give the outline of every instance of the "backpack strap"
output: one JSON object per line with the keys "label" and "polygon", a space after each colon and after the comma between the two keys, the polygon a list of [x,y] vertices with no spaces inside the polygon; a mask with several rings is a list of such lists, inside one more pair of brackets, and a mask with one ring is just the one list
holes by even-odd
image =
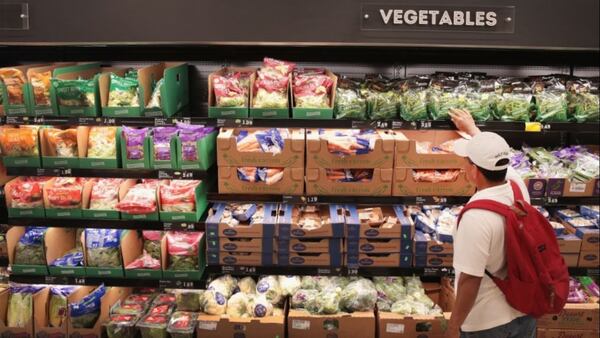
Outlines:
{"label": "backpack strap", "polygon": [[467,203],[461,211],[458,217],[457,222],[457,229],[459,225],[463,215],[467,211],[473,209],[481,209],[491,211],[501,215],[507,218],[514,211],[510,207],[502,203],[493,200],[483,199],[481,200],[477,200]]}
{"label": "backpack strap", "polygon": [[516,182],[512,180],[509,180],[511,186],[513,191],[513,194],[515,202],[518,201],[522,201],[524,200],[522,192],[520,188]]}

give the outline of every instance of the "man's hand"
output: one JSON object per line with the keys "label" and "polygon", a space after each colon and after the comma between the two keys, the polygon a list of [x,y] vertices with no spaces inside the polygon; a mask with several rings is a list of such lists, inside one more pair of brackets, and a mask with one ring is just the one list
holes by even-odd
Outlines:
{"label": "man's hand", "polygon": [[477,134],[481,132],[479,128],[476,125],[471,115],[467,110],[461,109],[451,109],[449,112],[452,121],[456,126],[458,130],[466,133],[471,136],[475,136]]}
{"label": "man's hand", "polygon": [[460,338],[460,332],[459,327],[458,327],[454,325],[450,324],[444,333],[444,338]]}

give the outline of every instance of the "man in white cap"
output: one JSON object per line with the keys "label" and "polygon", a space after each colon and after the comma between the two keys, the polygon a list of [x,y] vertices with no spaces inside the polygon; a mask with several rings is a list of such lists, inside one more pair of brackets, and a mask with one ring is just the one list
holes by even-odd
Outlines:
{"label": "man in white cap", "polygon": [[[453,265],[455,272],[455,281],[456,299],[446,334],[447,338],[463,337],[468,338],[534,338],[536,333],[536,320],[516,310],[508,304],[504,295],[487,273],[502,279],[506,277],[507,269],[504,245],[505,221],[503,217],[493,212],[479,209],[472,209],[464,213],[454,235],[454,250]],[[477,186],[477,191],[470,200],[489,199],[508,205],[514,205],[514,196],[509,180],[514,181],[519,187],[525,200],[529,203],[529,196],[525,183],[510,166],[510,147],[502,137],[494,133],[480,131],[475,124],[470,113],[464,110],[453,110],[450,115],[457,128],[469,136],[471,140],[461,140],[454,145],[456,154],[468,158],[468,163],[465,168],[468,178]]]}

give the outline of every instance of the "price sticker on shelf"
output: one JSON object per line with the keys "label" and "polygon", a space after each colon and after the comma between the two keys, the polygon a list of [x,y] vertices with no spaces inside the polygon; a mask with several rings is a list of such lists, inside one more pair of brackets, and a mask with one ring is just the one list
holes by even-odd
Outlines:
{"label": "price sticker on shelf", "polygon": [[158,179],[172,179],[175,177],[173,177],[176,172],[172,174],[171,172],[163,170],[158,170],[158,175],[157,173]]}
{"label": "price sticker on shelf", "polygon": [[378,121],[374,121],[374,127],[378,129],[390,129],[390,121],[376,120]]}
{"label": "price sticker on shelf", "polygon": [[348,271],[347,272],[349,276],[357,276],[358,274],[358,268],[348,268]]}
{"label": "price sticker on shelf", "polygon": [[245,266],[241,266],[239,267],[240,273],[245,274],[255,274],[256,272],[256,267]]}
{"label": "price sticker on shelf", "polygon": [[183,281],[181,287],[184,288],[190,289],[195,287],[195,283],[192,281]]}
{"label": "price sticker on shelf", "polygon": [[233,273],[235,270],[236,269],[232,266],[221,266],[221,269],[222,273],[226,273],[225,274],[229,273]]}
{"label": "price sticker on shelf", "polygon": [[238,125],[244,127],[253,126],[253,120],[251,119],[236,119],[235,122]]}
{"label": "price sticker on shelf", "polygon": [[318,268],[317,271],[317,275],[330,275],[331,273],[331,269],[325,268]]}
{"label": "price sticker on shelf", "polygon": [[528,132],[541,132],[543,129],[543,125],[539,122],[525,122],[525,131]]}
{"label": "price sticker on shelf", "polygon": [[558,198],[554,197],[547,197],[546,202],[548,204],[558,204]]}
{"label": "price sticker on shelf", "polygon": [[155,118],[154,121],[154,126],[163,126],[170,125],[167,118]]}
{"label": "price sticker on shelf", "polygon": [[421,121],[419,126],[421,130],[422,129],[431,129],[432,127],[432,122],[430,121]]}
{"label": "price sticker on shelf", "polygon": [[45,124],[45,118],[42,116],[36,116],[38,117],[34,117],[33,120],[34,124]]}
{"label": "price sticker on shelf", "polygon": [[7,116],[6,119],[6,124],[20,124],[21,121],[25,122],[26,121],[26,117],[25,117],[21,119],[19,117],[11,116]]}
{"label": "price sticker on shelf", "polygon": [[58,170],[59,172],[58,171],[59,176],[71,176],[72,174],[72,169],[70,168],[63,168]]}
{"label": "price sticker on shelf", "polygon": [[182,171],[180,177],[182,179],[193,179],[194,177],[194,173],[190,171]]}
{"label": "price sticker on shelf", "polygon": [[86,283],[86,279],[82,277],[77,277],[75,278],[74,278],[73,282],[75,283],[73,284],[80,285],[85,285]]}
{"label": "price sticker on shelf", "polygon": [[402,121],[392,121],[392,129],[402,129],[404,125],[404,122]]}
{"label": "price sticker on shelf", "polygon": [[306,196],[306,203],[312,203],[310,204],[318,203],[319,199],[318,200],[318,196]]}
{"label": "price sticker on shelf", "polygon": [[94,125],[99,122],[101,121],[101,119],[93,117],[78,117],[77,120],[77,124],[81,126],[85,126]]}
{"label": "price sticker on shelf", "polygon": [[112,126],[116,124],[116,119],[112,117],[103,117],[102,120],[102,124],[105,125]]}

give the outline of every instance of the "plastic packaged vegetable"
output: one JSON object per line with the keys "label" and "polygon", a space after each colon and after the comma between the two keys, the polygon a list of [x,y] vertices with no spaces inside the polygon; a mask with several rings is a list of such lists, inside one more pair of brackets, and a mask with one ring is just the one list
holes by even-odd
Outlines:
{"label": "plastic packaged vegetable", "polygon": [[516,122],[520,121],[529,122],[530,120],[532,96],[532,90],[526,83],[517,80],[511,82],[508,80],[502,87],[502,94],[498,102],[498,114],[502,121],[507,121]]}
{"label": "plastic packaged vegetable", "polygon": [[10,292],[8,300],[8,306],[6,310],[6,326],[10,327],[23,328],[33,320],[33,294],[37,293],[42,288],[36,286],[11,284],[9,288]]}
{"label": "plastic packaged vegetable", "polygon": [[288,108],[288,95],[289,75],[295,67],[295,64],[269,58],[265,58],[263,67],[257,71],[257,78],[255,82],[253,105],[254,108]]}
{"label": "plastic packaged vegetable", "polygon": [[248,294],[255,294],[256,292],[256,283],[252,277],[244,277],[238,281],[237,285],[240,290],[240,292]]}
{"label": "plastic packaged vegetable", "polygon": [[343,77],[339,79],[336,91],[334,110],[335,117],[338,119],[358,119],[363,120],[367,118],[367,104],[365,99],[360,95],[359,88],[359,81]]}
{"label": "plastic packaged vegetable", "polygon": [[377,119],[392,119],[397,118],[398,113],[397,110],[400,100],[399,92],[395,91],[387,80],[383,78],[379,78],[375,79],[370,79],[366,81],[367,90],[365,91],[366,95],[365,95],[369,109],[370,118],[374,120]]}
{"label": "plastic packaged vegetable", "polygon": [[561,82],[554,78],[549,79],[542,79],[534,83],[533,87],[534,91],[535,106],[536,115],[535,120],[541,122],[567,122],[567,100],[565,87]]}
{"label": "plastic packaged vegetable", "polygon": [[88,107],[93,107],[95,104],[96,78],[86,80],[82,79],[66,80],[52,78],[51,80],[56,92],[59,106]]}
{"label": "plastic packaged vegetable", "polygon": [[426,76],[416,76],[407,79],[403,82],[401,88],[402,88],[400,110],[400,114],[401,118],[407,121],[412,121],[427,120],[429,116],[427,110],[427,96],[430,79]]}
{"label": "plastic packaged vegetable", "polygon": [[218,75],[213,77],[213,86],[217,107],[248,107],[249,79],[249,73],[236,72],[234,73],[229,73],[222,76]]}
{"label": "plastic packaged vegetable", "polygon": [[134,315],[138,316],[144,313],[146,310],[148,304],[146,303],[136,303],[130,302],[125,304],[125,303],[121,304],[116,308],[114,309],[113,313],[115,314],[130,315]]}
{"label": "plastic packaged vegetable", "polygon": [[30,81],[33,88],[34,100],[35,105],[46,106],[50,106],[51,104],[50,94],[51,82],[51,71],[46,71],[44,72],[38,72],[32,73]]}
{"label": "plastic packaged vegetable", "polygon": [[83,266],[83,252],[80,248],[76,248],[67,252],[63,256],[56,259],[49,264],[51,266],[74,267]]}
{"label": "plastic packaged vegetable", "polygon": [[270,316],[273,314],[273,304],[263,295],[258,295],[250,298],[247,305],[247,313],[251,316],[256,318],[260,318]]}
{"label": "plastic packaged vegetable", "polygon": [[278,168],[256,167],[237,167],[237,175],[239,180],[249,182],[263,182],[268,185],[272,185],[282,180],[283,178],[284,168]]}
{"label": "plastic packaged vegetable", "polygon": [[67,315],[67,297],[77,288],[70,286],[54,286],[50,288],[50,296],[48,304],[48,323],[50,327],[62,327],[66,323]]}
{"label": "plastic packaged vegetable", "polygon": [[283,298],[284,297],[291,296],[295,294],[301,287],[301,280],[299,276],[278,276],[278,280],[281,290]]}
{"label": "plastic packaged vegetable", "polygon": [[197,142],[216,130],[212,127],[205,127],[186,124],[180,123],[176,123],[179,130],[179,138],[181,142],[181,150],[180,148],[181,156],[183,161],[198,161],[198,146]]}
{"label": "plastic packaged vegetable", "polygon": [[108,107],[138,107],[139,105],[138,93],[139,83],[137,77],[129,76],[121,77],[111,72],[110,77],[110,86],[108,100]]}
{"label": "plastic packaged vegetable", "polygon": [[413,170],[413,179],[417,182],[429,182],[434,183],[447,182],[451,182],[455,181],[458,177],[461,171],[456,169],[438,170],[423,169],[421,170]]}
{"label": "plastic packaged vegetable", "polygon": [[377,291],[373,283],[367,279],[362,278],[350,283],[342,290],[340,302],[341,302],[341,308],[349,312],[362,311],[372,311],[374,308],[377,301]]}
{"label": "plastic packaged vegetable", "polygon": [[172,212],[192,212],[196,210],[195,201],[195,188],[202,182],[197,180],[162,180],[159,187],[161,207],[161,211]]}
{"label": "plastic packaged vegetable", "polygon": [[47,229],[46,227],[27,226],[24,235],[18,241],[15,249],[14,264],[33,265],[46,265],[45,253],[44,236]]}
{"label": "plastic packaged vegetable", "polygon": [[268,301],[275,305],[281,302],[283,296],[282,292],[277,276],[267,276],[260,278],[256,286],[256,293],[259,295],[264,295]]}
{"label": "plastic packaged vegetable", "polygon": [[371,180],[373,175],[373,169],[326,169],[326,174],[328,179],[333,181],[349,183],[347,182],[367,182]]}
{"label": "plastic packaged vegetable", "polygon": [[52,186],[47,188],[48,190],[48,208],[66,209],[81,208],[83,184],[85,183],[86,178],[64,177],[58,177],[52,182]]}
{"label": "plastic packaged vegetable", "polygon": [[156,108],[161,108],[161,91],[162,87],[164,84],[164,78],[161,78],[156,84],[152,92],[151,98],[146,106],[147,109]]}
{"label": "plastic packaged vegetable", "polygon": [[289,130],[284,128],[273,128],[267,129],[240,130],[236,138],[236,149],[241,152],[264,152],[271,153],[274,155],[281,153],[283,151],[285,143],[284,139],[289,137]]}
{"label": "plastic packaged vegetable", "polygon": [[139,304],[149,304],[152,300],[153,296],[148,294],[130,294],[123,302],[123,304],[132,304],[130,303]]}
{"label": "plastic packaged vegetable", "polygon": [[159,270],[161,267],[161,260],[155,259],[147,253],[144,253],[127,265],[124,269],[144,269]]}
{"label": "plastic packaged vegetable", "polygon": [[168,338],[167,327],[169,321],[169,317],[164,315],[147,315],[138,321],[136,327],[140,330],[142,338]]}
{"label": "plastic packaged vegetable", "polygon": [[203,234],[202,232],[185,232],[171,231],[166,233],[169,262],[169,269],[181,271],[196,270],[199,268],[198,264],[199,244]]}
{"label": "plastic packaged vegetable", "polygon": [[121,212],[132,214],[147,214],[155,212],[157,208],[156,191],[156,182],[148,182],[146,183],[141,183],[137,184],[131,188],[127,192],[124,198],[116,204],[115,209]]}
{"label": "plastic packaged vegetable", "polygon": [[203,303],[202,305],[204,290],[177,290],[173,293],[175,293],[177,309],[179,311],[190,311],[197,312],[203,310]]}
{"label": "plastic packaged vegetable", "polygon": [[170,305],[175,304],[176,298],[174,294],[170,293],[163,293],[158,295],[157,295],[155,299],[153,301],[153,305],[169,304]]}
{"label": "plastic packaged vegetable", "polygon": [[126,338],[135,337],[137,330],[135,326],[139,317],[137,315],[117,314],[110,315],[110,319],[106,325],[106,331],[108,338]]}
{"label": "plastic packaged vegetable", "polygon": [[173,313],[170,319],[167,327],[167,331],[171,338],[194,338],[194,334],[196,319],[196,314],[188,312],[177,311]]}
{"label": "plastic packaged vegetable", "polygon": [[104,158],[109,159],[116,158],[116,139],[117,127],[102,127],[94,126],[89,129],[87,157],[90,158]]}
{"label": "plastic packaged vegetable", "polygon": [[335,314],[341,311],[339,306],[341,297],[341,288],[332,288],[323,291],[319,291],[318,295],[313,299],[309,299],[305,305],[305,309],[314,314]]}
{"label": "plastic packaged vegetable", "polygon": [[573,120],[579,122],[593,122],[598,121],[600,114],[600,99],[598,87],[599,85],[599,78],[593,78],[591,79],[578,79],[567,82],[567,95],[569,120]]}
{"label": "plastic packaged vegetable", "polygon": [[122,266],[120,248],[120,242],[122,234],[122,230],[116,229],[88,229],[85,230],[85,240],[87,252],[87,266],[92,267],[118,267]]}
{"label": "plastic packaged vegetable", "polygon": [[203,312],[212,315],[221,315],[226,313],[227,304],[227,300],[225,296],[219,292],[214,290],[207,290],[203,295],[203,299],[204,307]]}
{"label": "plastic packaged vegetable", "polygon": [[119,188],[124,179],[106,178],[101,178],[93,182],[91,193],[89,209],[94,210],[114,210],[118,202],[118,198]]}
{"label": "plastic packaged vegetable", "polygon": [[331,88],[333,84],[333,80],[327,75],[323,69],[309,69],[311,70],[306,70],[295,72],[293,78],[293,89],[295,106],[299,108],[327,108],[331,107]]}
{"label": "plastic packaged vegetable", "polygon": [[101,299],[104,295],[106,291],[104,285],[100,285],[100,286],[77,302],[69,304],[69,316],[71,324],[74,328],[92,328],[96,322],[100,314],[101,304]]}
{"label": "plastic packaged vegetable", "polygon": [[23,87],[26,82],[26,78],[22,71],[18,69],[14,68],[6,68],[4,69],[0,69],[0,78],[5,84],[8,96],[8,103],[12,105],[20,105],[25,104],[25,100],[24,96]]}
{"label": "plastic packaged vegetable", "polygon": [[373,150],[376,142],[380,137],[375,130],[369,129],[362,130],[358,129],[319,129],[319,138],[327,141],[327,147],[329,152],[343,157],[344,156],[367,154]]}
{"label": "plastic packaged vegetable", "polygon": [[48,146],[50,156],[65,157],[78,157],[77,133],[77,129],[72,128],[64,130],[60,129],[52,128],[44,128],[41,130],[45,135]]}
{"label": "plastic packaged vegetable", "polygon": [[314,289],[299,289],[292,295],[291,300],[291,304],[292,308],[297,309],[301,309],[306,308],[307,303],[318,296],[319,291]]}
{"label": "plastic packaged vegetable", "polygon": [[161,257],[161,243],[164,233],[160,231],[152,231],[146,230],[142,232],[143,240],[143,247],[145,252],[149,254],[152,258],[158,260],[160,263]]}
{"label": "plastic packaged vegetable", "polygon": [[171,140],[177,133],[178,129],[175,127],[155,127],[152,132],[152,136],[154,153],[153,155],[155,160],[167,161],[171,160],[171,151],[170,144]]}
{"label": "plastic packaged vegetable", "polygon": [[122,137],[124,138],[126,146],[126,153],[127,159],[132,160],[140,160],[144,158],[145,154],[145,139],[148,132],[148,128],[144,128],[136,129],[123,126],[122,129]]}
{"label": "plastic packaged vegetable", "polygon": [[148,314],[154,315],[156,314],[165,315],[169,315],[173,312],[174,308],[174,304],[160,304],[158,305],[154,305],[149,309]]}
{"label": "plastic packaged vegetable", "polygon": [[245,318],[250,316],[252,312],[248,312],[248,307],[249,303],[254,296],[242,292],[238,292],[230,297],[227,302],[226,314],[233,318]]}
{"label": "plastic packaged vegetable", "polygon": [[224,295],[226,299],[232,296],[235,292],[238,287],[237,280],[230,275],[224,275],[217,278],[210,282],[207,289],[210,290],[214,290]]}
{"label": "plastic packaged vegetable", "polygon": [[22,126],[18,128],[1,127],[0,132],[0,148],[1,152],[4,156],[23,157],[35,156],[36,158],[39,154],[38,139],[38,127]]}

